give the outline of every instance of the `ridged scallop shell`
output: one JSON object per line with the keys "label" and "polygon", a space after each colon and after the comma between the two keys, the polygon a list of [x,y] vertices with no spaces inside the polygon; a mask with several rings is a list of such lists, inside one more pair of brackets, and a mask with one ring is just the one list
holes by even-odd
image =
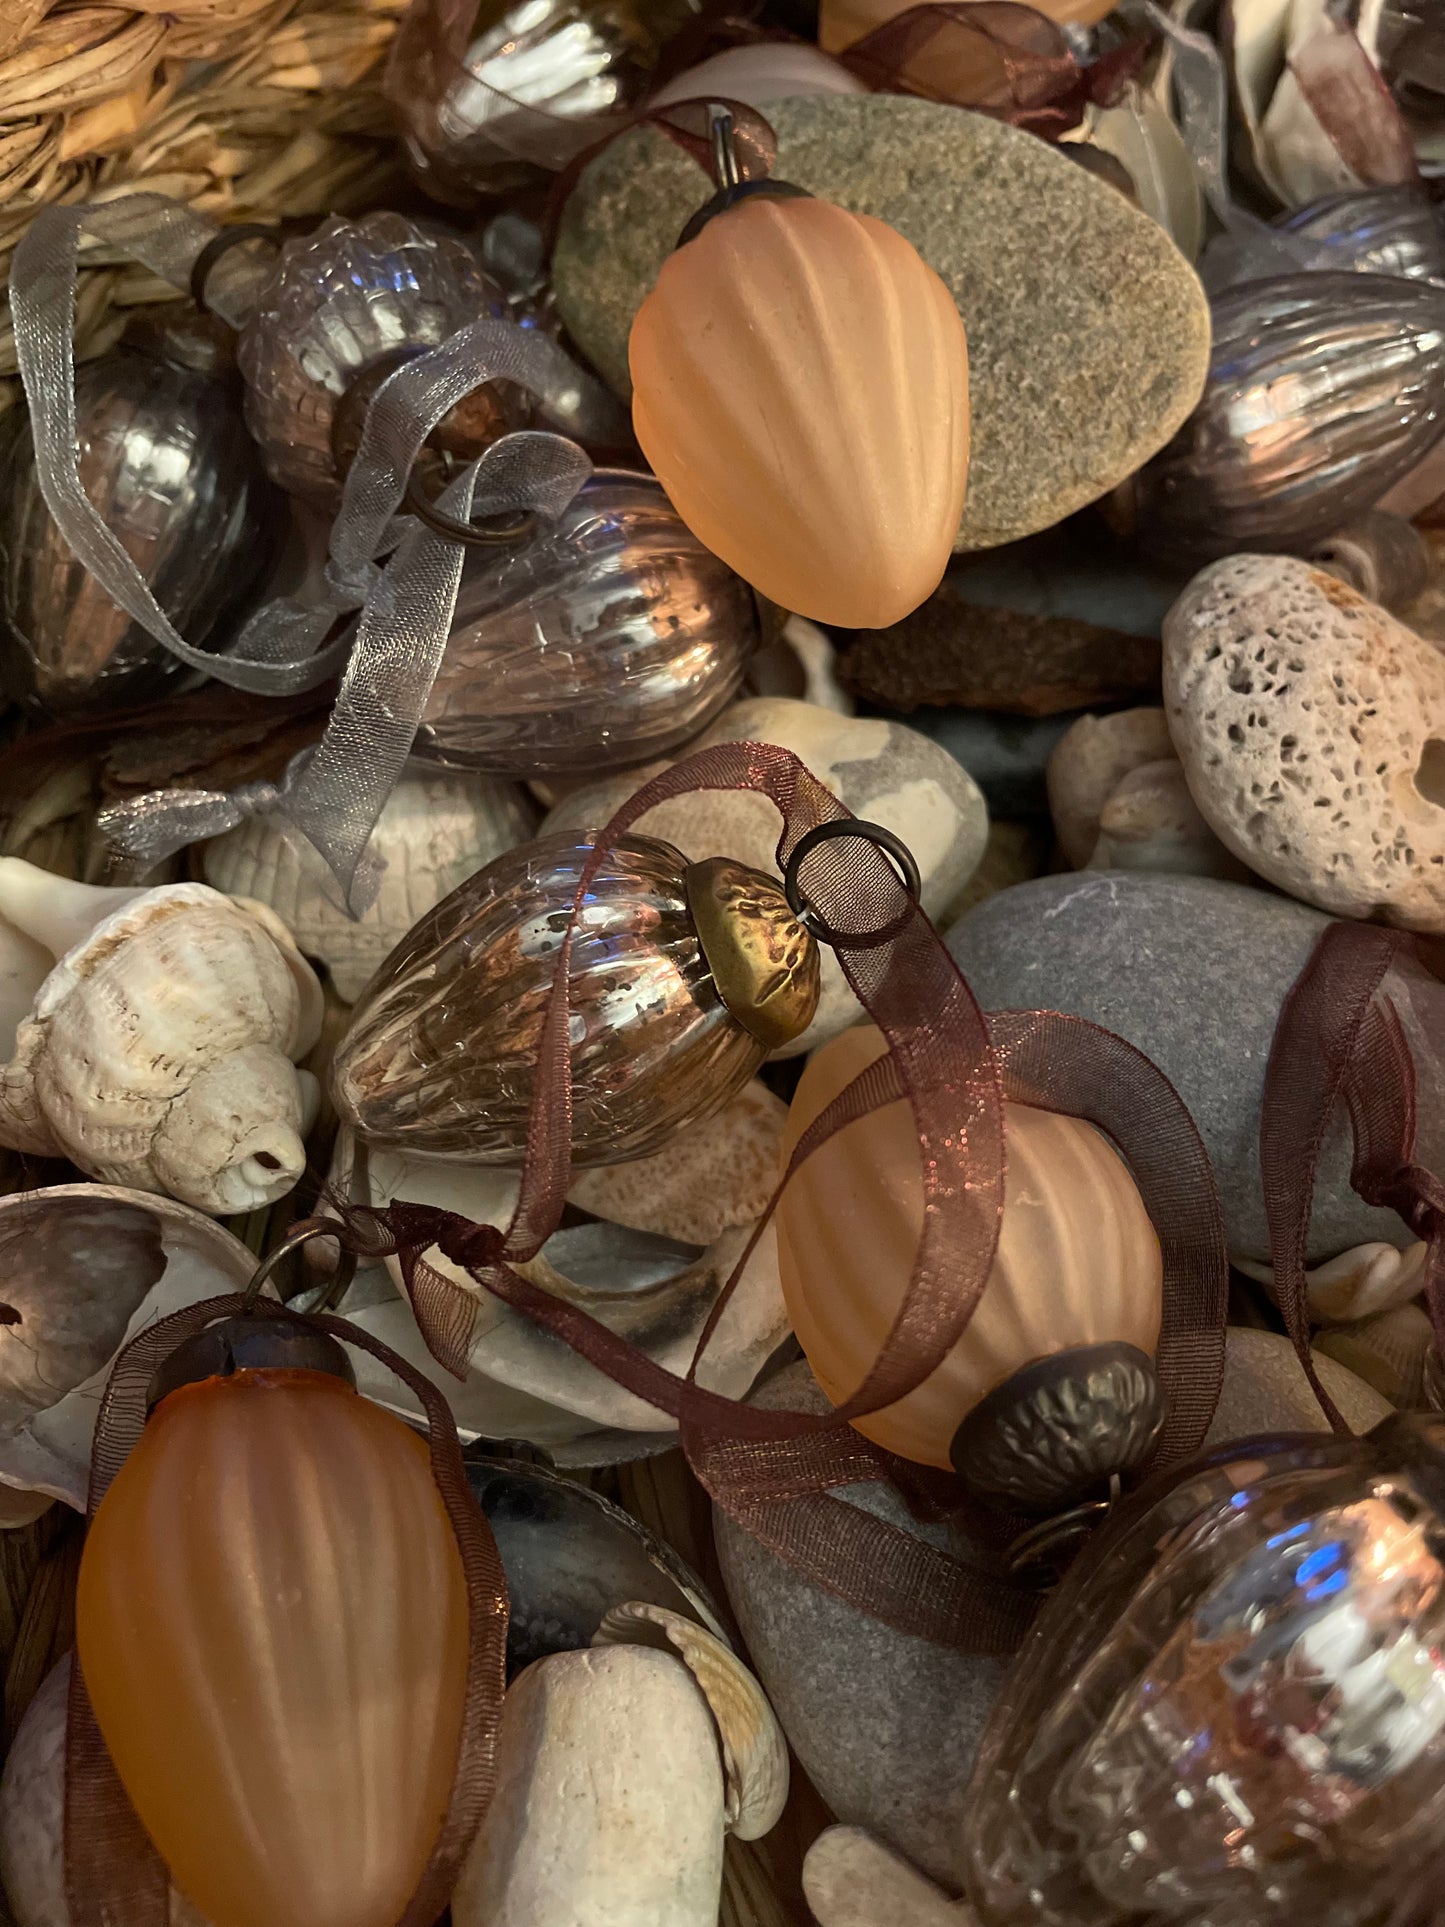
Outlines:
{"label": "ridged scallop shell", "polygon": [[[303,1136],[315,1103],[315,1083],[293,1063],[317,1040],[321,1010],[320,987],[277,917],[261,903],[242,904],[202,885],[183,884],[144,891],[114,909],[62,956],[39,987],[31,1013],[18,1026],[13,1054],[0,1073],[0,1141],[15,1149],[68,1158],[91,1177],[140,1190],[164,1192],[202,1210],[228,1214],[275,1201],[290,1189],[306,1166]],[[59,884],[71,895],[85,886]]]}
{"label": "ridged scallop shell", "polygon": [[378,896],[358,920],[342,907],[326,863],[309,843],[289,833],[277,819],[255,816],[207,845],[203,860],[207,882],[230,896],[255,899],[269,906],[287,927],[302,953],[325,964],[339,997],[352,1004],[395,946],[421,917],[476,871],[532,834],[533,818],[522,791],[480,777],[410,774],[402,777],[383,808],[367,851],[384,862]]}
{"label": "ridged scallop shell", "polygon": [[696,1680],[717,1722],[725,1772],[725,1814],[728,1830],[741,1839],[756,1839],[768,1833],[781,1817],[789,1789],[788,1747],[779,1723],[757,1679],[723,1641],[691,1619],[665,1607],[645,1602],[630,1602],[608,1610],[593,1637],[593,1646],[641,1644],[676,1652]]}
{"label": "ridged scallop shell", "polygon": [[[921,1385],[896,1403],[854,1421],[862,1433],[907,1458],[948,1468],[950,1441],[966,1414],[1020,1367],[1068,1348],[1121,1341],[1153,1356],[1162,1313],[1162,1263],[1158,1237],[1127,1167],[1102,1134],[1080,1120],[1011,1103],[1005,1107],[1007,1159],[1004,1206],[996,1258],[974,1315],[960,1340]],[[922,1228],[923,1194],[918,1145],[908,1106],[901,1101],[868,1114],[839,1132],[801,1165],[784,1192],[776,1217],[783,1291],[797,1336],[820,1385],[836,1405],[856,1391],[881,1349],[902,1301]],[[784,1167],[802,1133],[852,1078],[881,1053],[882,1036],[870,1026],[845,1032],[810,1060],[791,1106],[782,1155]]]}
{"label": "ridged scallop shell", "polygon": [[721,213],[669,258],[634,320],[629,343],[634,427],[641,447],[681,517],[702,541],[765,596],[800,615],[845,627],[886,627],[919,605],[941,580],[963,512],[969,448],[968,359],[963,323],[947,287],[904,238],[885,223],[820,200],[760,197]]}
{"label": "ridged scallop shell", "polygon": [[327,507],[339,502],[340,484],[331,444],[332,422],[341,396],[357,373],[401,347],[434,347],[465,324],[487,317],[506,318],[506,300],[462,240],[420,228],[396,214],[382,212],[351,221],[332,215],[308,236],[288,242],[239,340],[238,360],[247,383],[245,416],[273,478],[288,492]]}

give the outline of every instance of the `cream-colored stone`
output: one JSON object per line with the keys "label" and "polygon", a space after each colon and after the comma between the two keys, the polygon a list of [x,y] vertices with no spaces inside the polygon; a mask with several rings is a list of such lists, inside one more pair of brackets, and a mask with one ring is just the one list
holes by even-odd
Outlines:
{"label": "cream-colored stone", "polygon": [[976,1927],[977,1916],[966,1902],[952,1900],[902,1858],[863,1829],[855,1826],[832,1826],[813,1842],[802,1867],[804,1895],[820,1927],[915,1927]]}
{"label": "cream-colored stone", "polygon": [[1099,822],[1099,835],[1087,868],[1208,876],[1243,882],[1251,881],[1251,873],[1223,847],[1193,802],[1182,765],[1172,756],[1134,769],[1125,775],[1104,806]]}
{"label": "cream-colored stone", "polygon": [[1079,718],[1061,738],[1050,755],[1046,775],[1049,805],[1060,847],[1068,863],[1077,870],[1087,866],[1098,840],[1101,812],[1128,772],[1174,754],[1163,708],[1141,707],[1101,716],[1087,714]]}
{"label": "cream-colored stone", "polygon": [[[1290,1339],[1274,1330],[1228,1328],[1223,1383],[1215,1414],[1202,1445],[1204,1450],[1258,1434],[1273,1432],[1328,1432],[1330,1425],[1308,1381]],[[1334,1359],[1316,1352],[1314,1362],[1320,1381],[1348,1424],[1357,1434],[1366,1432],[1394,1409],[1376,1390]]]}
{"label": "cream-colored stone", "polygon": [[529,1667],[506,1693],[498,1737],[497,1787],[451,1902],[455,1927],[716,1927],[721,1887],[724,1828],[724,1792],[717,1733],[707,1702],[680,1658],[646,1647],[629,1645],[549,1655]]}
{"label": "cream-colored stone", "polygon": [[[66,1719],[71,1663],[67,1656],[48,1674],[23,1718],[0,1779],[0,1879],[17,1927],[70,1927],[71,1916],[65,1893],[63,1841]],[[174,1887],[170,1892],[169,1927],[207,1927],[203,1918]]]}
{"label": "cream-colored stone", "polygon": [[1419,1410],[1424,1404],[1424,1378],[1426,1362],[1433,1343],[1433,1326],[1427,1313],[1419,1303],[1407,1303],[1356,1321],[1320,1331],[1315,1338],[1315,1351],[1336,1361],[1402,1410]]}
{"label": "cream-colored stone", "polygon": [[1445,657],[1388,614],[1331,576],[1290,557],[1238,556],[1213,564],[1190,584],[1164,623],[1164,685],[1169,726],[1195,801],[1219,838],[1241,861],[1291,895],[1340,916],[1372,918],[1427,932],[1445,932]]}

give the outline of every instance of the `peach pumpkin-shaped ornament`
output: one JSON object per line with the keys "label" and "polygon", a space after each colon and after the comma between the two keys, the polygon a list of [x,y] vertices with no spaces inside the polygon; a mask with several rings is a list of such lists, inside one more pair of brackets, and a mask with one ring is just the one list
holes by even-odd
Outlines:
{"label": "peach pumpkin-shaped ornament", "polygon": [[213,1927],[397,1927],[420,1884],[447,1814],[461,1745],[468,1662],[468,1595],[461,1554],[421,1436],[357,1392],[345,1349],[330,1336],[268,1317],[237,1315],[210,1326],[170,1354],[151,1381],[149,1422],[95,1511],[81,1560],[76,1609],[77,1650],[92,1708],[125,1792],[179,1889]]}
{"label": "peach pumpkin-shaped ornament", "polygon": [[[1162,1426],[1165,1404],[1151,1365],[1163,1311],[1160,1241],[1124,1161],[1096,1129],[1077,1119],[1009,1102],[1005,1107],[1006,1167],[1004,1203],[996,1258],[976,1309],[960,1340],[919,1387],[895,1403],[853,1421],[865,1437],[911,1460],[954,1470],[979,1496],[1050,1513],[1106,1490],[1110,1477],[1143,1461]],[[859,1387],[886,1340],[912,1271],[924,1217],[919,1149],[908,1104],[900,1101],[865,1115],[837,1133],[802,1163],[784,1193],[776,1215],[782,1289],[797,1337],[823,1390],[839,1405]],[[783,1167],[812,1120],[887,1046],[875,1027],[859,1026],[840,1035],[812,1058],[794,1095],[782,1149]]]}
{"label": "peach pumpkin-shaped ornament", "polygon": [[732,181],[689,225],[633,321],[629,344],[634,427],[640,446],[681,518],[699,539],[768,600],[808,618],[842,627],[885,627],[911,612],[938,586],[951,553],[964,505],[969,451],[968,357],[964,327],[949,289],[896,229],[780,183]]}

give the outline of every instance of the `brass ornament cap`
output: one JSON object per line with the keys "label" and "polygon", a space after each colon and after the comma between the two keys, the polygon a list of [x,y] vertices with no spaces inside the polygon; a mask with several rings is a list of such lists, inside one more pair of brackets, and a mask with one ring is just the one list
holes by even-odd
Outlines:
{"label": "brass ornament cap", "polygon": [[817,943],[789,906],[782,885],[769,875],[727,858],[711,858],[688,866],[684,880],[687,905],[697,932],[699,945],[723,1004],[738,1024],[772,1052],[804,1033],[815,1016],[820,994],[820,967]]}
{"label": "brass ornament cap", "polygon": [[1071,1347],[1019,1368],[966,1415],[952,1441],[949,1454],[959,1478],[981,1499],[1030,1511],[1053,1512],[1103,1493],[1111,1477],[1139,1467],[1153,1447],[1166,1417],[1166,1399],[1148,1355],[1126,1342]]}

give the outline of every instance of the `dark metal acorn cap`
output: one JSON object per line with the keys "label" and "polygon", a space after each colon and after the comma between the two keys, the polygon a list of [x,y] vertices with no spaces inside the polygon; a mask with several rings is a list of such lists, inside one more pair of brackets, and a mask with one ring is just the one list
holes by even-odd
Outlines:
{"label": "dark metal acorn cap", "polygon": [[734,125],[731,113],[723,109],[715,109],[711,123],[714,160],[719,186],[716,192],[687,222],[674,246],[674,252],[692,241],[710,221],[744,200],[760,197],[784,199],[813,198],[809,192],[792,184],[769,177],[745,181],[740,178],[734,141]]}
{"label": "dark metal acorn cap", "polygon": [[965,1417],[951,1441],[950,1456],[956,1472],[970,1490],[991,1503],[1040,1512],[1054,1512],[1105,1493],[1112,1477],[1139,1466],[1153,1447],[1166,1416],[1166,1399],[1148,1355],[1123,1341],[1069,1348],[1018,1369]]}
{"label": "dark metal acorn cap", "polygon": [[162,1362],[152,1378],[147,1397],[148,1414],[169,1395],[183,1386],[248,1370],[303,1370],[330,1374],[355,1387],[355,1377],[343,1346],[327,1335],[287,1319],[262,1314],[224,1318],[183,1343]]}

